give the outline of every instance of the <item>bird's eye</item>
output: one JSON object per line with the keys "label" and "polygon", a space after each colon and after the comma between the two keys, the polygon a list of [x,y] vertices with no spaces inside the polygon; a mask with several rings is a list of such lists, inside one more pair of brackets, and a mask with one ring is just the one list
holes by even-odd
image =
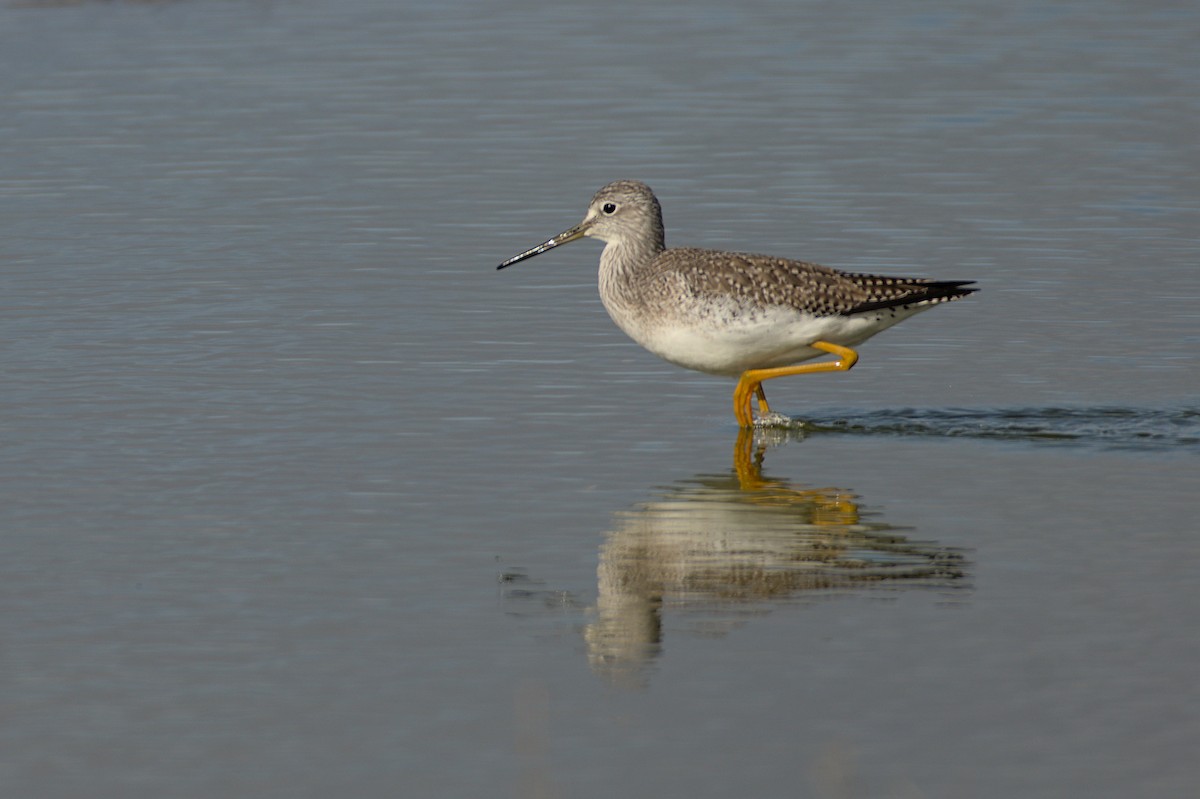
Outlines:
{"label": "bird's eye", "polygon": [[614,214],[617,210],[618,206],[614,203],[608,202],[610,203],[605,203],[602,207],[602,212],[606,215],[610,215]]}

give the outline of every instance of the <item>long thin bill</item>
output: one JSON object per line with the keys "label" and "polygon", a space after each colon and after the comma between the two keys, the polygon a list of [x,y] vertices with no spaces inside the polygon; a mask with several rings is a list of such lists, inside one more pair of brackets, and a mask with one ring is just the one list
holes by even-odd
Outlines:
{"label": "long thin bill", "polygon": [[556,247],[576,240],[584,236],[584,227],[582,223],[571,228],[541,244],[509,259],[497,266],[498,271],[518,262],[545,252]]}

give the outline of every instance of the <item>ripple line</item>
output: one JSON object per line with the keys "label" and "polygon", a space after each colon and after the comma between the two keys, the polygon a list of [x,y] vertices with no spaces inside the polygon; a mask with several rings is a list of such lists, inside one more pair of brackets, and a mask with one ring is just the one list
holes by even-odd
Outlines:
{"label": "ripple line", "polygon": [[1200,451],[1200,408],[1190,407],[1152,409],[1125,407],[1100,407],[1086,408],[1051,407],[1007,409],[899,409],[794,419],[790,423],[803,434],[830,434],[955,437],[1097,446],[1114,449]]}

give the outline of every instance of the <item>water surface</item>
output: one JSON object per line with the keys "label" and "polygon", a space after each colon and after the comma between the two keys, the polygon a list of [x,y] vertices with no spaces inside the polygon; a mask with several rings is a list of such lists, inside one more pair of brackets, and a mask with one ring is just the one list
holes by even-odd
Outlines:
{"label": "water surface", "polygon": [[[1176,797],[1194,792],[1198,642],[1196,503],[1200,189],[1198,11],[1177,4],[698,3],[668,11],[625,2],[595,5],[177,2],[0,4],[0,604],[0,793],[6,796],[775,796]],[[664,204],[669,243],[776,253],[854,270],[979,280],[980,294],[920,316],[866,344],[854,372],[776,381],[771,405],[796,423],[746,442],[732,425],[729,382],[672,368],[623,339],[595,297],[596,242],[582,242],[497,274],[495,264],[578,221],[596,187],[624,176],[650,182]]]}

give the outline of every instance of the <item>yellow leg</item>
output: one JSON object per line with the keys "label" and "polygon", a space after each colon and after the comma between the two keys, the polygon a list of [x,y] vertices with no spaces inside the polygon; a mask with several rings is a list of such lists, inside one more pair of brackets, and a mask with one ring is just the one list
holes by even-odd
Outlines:
{"label": "yellow leg", "polygon": [[846,371],[855,365],[858,359],[857,352],[849,348],[822,341],[816,341],[809,346],[837,356],[838,360],[765,369],[754,369],[743,372],[735,389],[733,399],[735,417],[742,428],[753,426],[753,415],[751,407],[751,396],[758,396],[761,411],[766,413],[765,394],[761,386],[762,381],[779,377],[813,372]]}
{"label": "yellow leg", "polygon": [[770,413],[770,409],[763,389],[760,382],[755,391],[757,398],[760,417]]}

